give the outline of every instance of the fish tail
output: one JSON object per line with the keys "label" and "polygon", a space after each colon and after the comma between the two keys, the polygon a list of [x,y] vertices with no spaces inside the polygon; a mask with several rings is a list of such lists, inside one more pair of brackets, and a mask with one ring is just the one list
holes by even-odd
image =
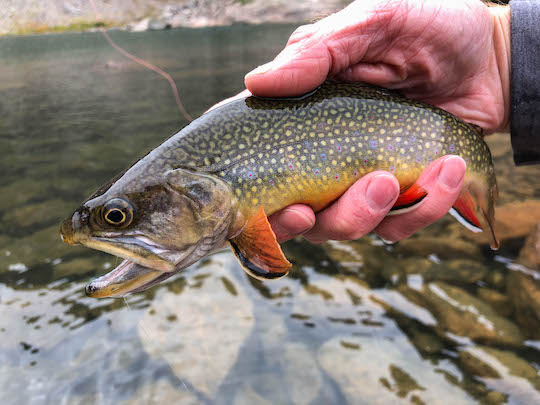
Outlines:
{"label": "fish tail", "polygon": [[489,185],[483,183],[475,180],[467,179],[459,195],[450,212],[460,223],[473,232],[487,232],[491,248],[496,251],[499,248],[500,244],[495,234],[494,227],[494,202],[498,194],[496,183],[493,176],[494,183]]}

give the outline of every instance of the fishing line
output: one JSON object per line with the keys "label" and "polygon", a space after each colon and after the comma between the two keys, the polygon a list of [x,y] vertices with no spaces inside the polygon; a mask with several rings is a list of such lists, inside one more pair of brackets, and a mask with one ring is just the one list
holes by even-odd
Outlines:
{"label": "fishing line", "polygon": [[[147,331],[144,327],[141,320],[139,319],[138,324],[143,331],[146,336],[148,341],[153,349],[158,353],[158,356],[165,360],[173,374],[180,380],[187,392],[191,392],[183,380],[173,367],[172,365],[159,349],[152,339]],[[126,296],[123,297],[123,299],[129,311],[133,311],[132,310],[127,300]]]}
{"label": "fishing line", "polygon": [[[189,121],[193,121],[192,117],[185,109],[180,99],[177,87],[171,76],[161,69],[138,57],[126,51],[114,42],[110,37],[104,27],[98,27],[101,32],[109,44],[120,53],[129,59],[157,73],[168,81],[172,90],[178,107],[183,116]],[[147,330],[143,325],[141,319],[137,323],[144,333],[150,345],[168,365],[171,371],[180,381],[187,392],[191,392],[187,385],[181,377],[176,371],[169,360],[165,357],[151,338]],[[88,0],[95,14],[96,21],[101,21],[97,8],[93,0]],[[123,299],[128,310],[132,311],[126,297],[124,295]],[[115,260],[118,261],[118,256]]]}
{"label": "fishing line", "polygon": [[[98,27],[109,44],[115,49],[123,55],[133,61],[157,73],[167,80],[169,83],[173,92],[177,105],[179,109],[182,114],[189,122],[194,121],[192,117],[185,109],[180,99],[178,90],[176,85],[174,81],[171,76],[164,71],[157,67],[142,59],[141,59],[126,51],[114,42],[110,37],[104,27]],[[95,5],[94,0],[88,0],[92,7],[95,15],[96,21],[100,21],[101,19]]]}

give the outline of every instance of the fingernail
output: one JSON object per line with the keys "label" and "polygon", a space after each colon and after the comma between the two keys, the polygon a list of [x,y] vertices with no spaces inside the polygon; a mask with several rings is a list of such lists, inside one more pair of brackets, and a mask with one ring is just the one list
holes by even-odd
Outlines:
{"label": "fingernail", "polygon": [[307,231],[313,227],[314,225],[312,218],[310,218],[303,213],[299,211],[292,209],[286,209],[285,212],[289,212],[296,216],[296,222],[299,228],[297,229],[301,229],[298,234],[301,234]]}
{"label": "fingernail", "polygon": [[296,230],[294,233],[288,232],[291,236],[301,235],[311,229],[314,225],[312,218],[308,217],[303,212],[293,209],[287,208],[277,214],[279,218],[278,222],[284,221],[289,223],[294,222]]}
{"label": "fingernail", "polygon": [[438,177],[439,181],[448,188],[452,189],[457,187],[460,183],[465,173],[466,165],[465,161],[461,157],[457,156],[451,156],[444,161]]}
{"label": "fingernail", "polygon": [[258,67],[253,70],[246,75],[254,75],[263,74],[271,70],[272,70],[273,64],[273,62],[269,62]]}
{"label": "fingernail", "polygon": [[372,209],[377,210],[385,208],[396,199],[396,190],[395,181],[391,175],[383,174],[379,174],[372,178],[367,188],[366,197],[368,204]]}

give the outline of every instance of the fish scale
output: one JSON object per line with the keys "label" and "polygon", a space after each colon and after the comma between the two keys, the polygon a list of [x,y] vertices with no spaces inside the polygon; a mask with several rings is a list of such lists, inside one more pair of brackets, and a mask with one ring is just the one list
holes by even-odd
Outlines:
{"label": "fish scale", "polygon": [[394,174],[402,184],[410,184],[433,159],[450,154],[462,156],[466,160],[468,173],[490,171],[491,165],[489,150],[473,127],[443,110],[404,98],[395,93],[360,84],[346,84],[326,83],[313,94],[302,99],[265,99],[253,97],[232,102],[201,118],[196,128],[186,127],[187,134],[180,133],[162,146],[175,167],[185,167],[216,174],[231,184],[235,195],[243,201],[242,210],[249,216],[262,204],[268,215],[291,203],[307,203],[317,210],[324,208],[347,189],[357,179],[374,170],[385,170]]}
{"label": "fish scale", "polygon": [[498,248],[498,242],[493,231],[494,209],[497,187],[490,152],[476,127],[439,108],[407,99],[394,92],[361,84],[340,84],[328,82],[312,93],[298,99],[265,99],[252,96],[230,102],[203,115],[98,190],[62,224],[61,234],[65,243],[80,244],[114,254],[125,259],[116,269],[90,283],[85,292],[92,297],[121,296],[146,289],[192,264],[228,242],[245,271],[252,276],[261,279],[274,279],[286,275],[291,267],[284,255],[266,217],[294,203],[308,204],[316,212],[322,210],[345,192],[357,179],[378,169],[394,173],[400,184],[400,194],[389,214],[394,215],[412,210],[425,201],[428,191],[416,182],[424,169],[435,159],[450,154],[463,157],[468,163],[462,189],[450,212],[465,226],[475,232],[486,230],[490,232],[491,247]]}

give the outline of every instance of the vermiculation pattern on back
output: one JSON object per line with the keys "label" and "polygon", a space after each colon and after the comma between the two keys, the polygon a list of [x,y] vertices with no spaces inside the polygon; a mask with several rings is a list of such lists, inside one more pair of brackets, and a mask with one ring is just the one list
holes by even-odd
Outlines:
{"label": "vermiculation pattern on back", "polygon": [[326,83],[310,96],[295,100],[280,99],[274,100],[251,97],[233,102],[204,115],[162,145],[161,158],[167,161],[168,165],[213,173],[231,184],[236,196],[254,209],[263,203],[268,215],[284,203],[303,202],[310,204],[317,210],[322,208],[340,195],[357,179],[367,173],[380,169],[394,173],[402,185],[409,185],[432,160],[448,154],[458,154],[466,160],[468,173],[481,173],[484,181],[489,181],[485,176],[491,169],[489,151],[476,130],[447,112],[434,107],[406,99],[392,92],[360,84],[344,84]]}

